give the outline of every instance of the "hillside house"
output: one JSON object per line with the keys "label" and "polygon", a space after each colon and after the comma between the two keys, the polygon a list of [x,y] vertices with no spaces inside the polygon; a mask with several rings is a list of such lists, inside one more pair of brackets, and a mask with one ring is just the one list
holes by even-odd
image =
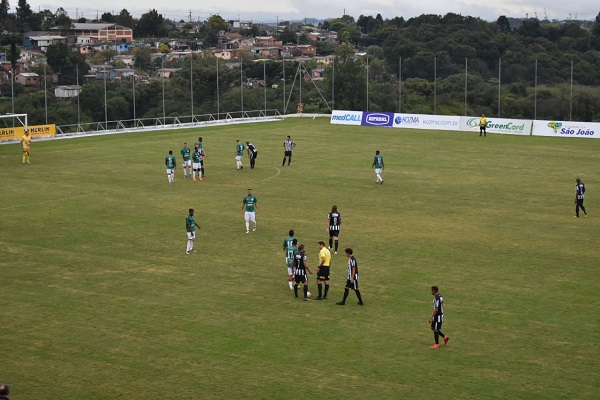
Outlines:
{"label": "hillside house", "polygon": [[67,98],[74,97],[78,96],[81,90],[81,86],[75,85],[62,85],[64,86],[59,86],[55,88],[54,93],[56,98]]}
{"label": "hillside house", "polygon": [[23,72],[16,75],[15,80],[18,84],[19,83],[24,86],[39,86],[39,76],[37,73],[29,72]]}

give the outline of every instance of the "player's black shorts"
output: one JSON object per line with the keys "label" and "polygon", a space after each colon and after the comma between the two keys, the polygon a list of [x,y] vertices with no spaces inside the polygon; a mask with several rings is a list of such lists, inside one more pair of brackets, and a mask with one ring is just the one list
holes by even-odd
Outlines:
{"label": "player's black shorts", "polygon": [[437,317],[433,319],[431,323],[431,329],[434,330],[441,330],[443,322],[444,321],[438,321],[438,319]]}
{"label": "player's black shorts", "polygon": [[308,280],[309,279],[305,276],[301,276],[295,275],[295,283],[298,284],[302,282],[303,283],[307,282]]}
{"label": "player's black shorts", "polygon": [[577,206],[581,207],[582,205],[583,207],[584,199],[577,199],[576,202]]}
{"label": "player's black shorts", "polygon": [[322,280],[329,280],[330,272],[330,267],[328,266],[322,266],[318,268],[317,275],[317,279]]}
{"label": "player's black shorts", "polygon": [[292,155],[292,151],[285,151],[284,154],[284,156],[287,156],[291,157]]}
{"label": "player's black shorts", "polygon": [[347,279],[346,286],[348,288],[356,290],[358,289],[358,281],[359,280],[355,279],[353,284],[350,279]]}
{"label": "player's black shorts", "polygon": [[250,159],[256,159],[258,154],[257,150],[256,152],[251,152],[250,155]]}
{"label": "player's black shorts", "polygon": [[337,230],[331,230],[330,228],[329,232],[329,236],[332,237],[339,237],[339,232],[341,231]]}

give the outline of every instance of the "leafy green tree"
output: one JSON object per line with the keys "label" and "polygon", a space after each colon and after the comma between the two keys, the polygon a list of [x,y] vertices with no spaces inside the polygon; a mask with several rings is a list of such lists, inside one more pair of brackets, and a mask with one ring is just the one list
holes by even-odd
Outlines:
{"label": "leafy green tree", "polygon": [[154,9],[149,11],[149,12],[142,14],[137,24],[137,32],[138,36],[149,37],[160,37],[163,32],[164,34],[163,25],[165,21],[164,17],[160,14]]}
{"label": "leafy green tree", "polygon": [[27,0],[18,0],[18,5],[16,9],[16,19],[17,25],[22,33],[29,29],[29,21],[33,13],[30,6],[27,2]]}
{"label": "leafy green tree", "polygon": [[1,21],[8,17],[8,13],[10,8],[10,5],[8,0],[1,0],[0,3],[0,21]]}
{"label": "leafy green tree", "polygon": [[497,19],[496,23],[501,32],[506,33],[510,32],[511,31],[511,27],[507,17],[504,14]]}
{"label": "leafy green tree", "polygon": [[115,17],[113,14],[109,12],[106,12],[101,15],[101,21],[109,23],[115,23],[116,21]]}
{"label": "leafy green tree", "polygon": [[119,25],[130,28],[134,28],[135,26],[135,22],[133,18],[127,9],[122,9],[119,14],[115,16],[115,22]]}
{"label": "leafy green tree", "polygon": [[211,15],[208,19],[206,23],[209,29],[215,33],[227,29],[227,23],[220,15],[216,14],[215,15]]}
{"label": "leafy green tree", "polygon": [[335,54],[335,69],[334,74],[326,74],[325,83],[327,87],[331,88],[334,83],[332,79],[335,76],[335,85],[333,86],[335,99],[335,109],[362,110],[366,108],[366,72],[362,60],[357,57],[356,52],[353,46],[349,44],[344,44],[339,46]]}
{"label": "leafy green tree", "polygon": [[286,27],[278,36],[277,34],[277,39],[281,41],[285,44],[296,44],[297,42],[297,36],[295,31],[293,31]]}
{"label": "leafy green tree", "polygon": [[55,12],[54,25],[58,27],[61,34],[66,34],[66,32],[74,26],[67,12],[61,7]]}
{"label": "leafy green tree", "polygon": [[595,20],[592,26],[589,40],[589,44],[590,48],[597,50],[600,50],[600,12],[599,12],[595,19]]}

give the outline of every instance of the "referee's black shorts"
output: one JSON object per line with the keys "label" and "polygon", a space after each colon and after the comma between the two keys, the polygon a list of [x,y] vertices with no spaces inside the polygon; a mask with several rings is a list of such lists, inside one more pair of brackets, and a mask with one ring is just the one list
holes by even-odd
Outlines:
{"label": "referee's black shorts", "polygon": [[330,266],[319,266],[317,272],[317,279],[321,280],[325,280],[325,281],[329,280],[330,274]]}

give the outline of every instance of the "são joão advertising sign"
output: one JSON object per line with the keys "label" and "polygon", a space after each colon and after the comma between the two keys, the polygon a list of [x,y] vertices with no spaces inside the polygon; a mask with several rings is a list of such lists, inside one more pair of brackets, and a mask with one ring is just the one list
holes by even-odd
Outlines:
{"label": "s\u00e3o jo\u00e3o advertising sign", "polygon": [[[524,135],[530,135],[532,124],[532,120],[530,120],[495,118],[490,117],[487,119],[486,132],[489,133],[503,134]],[[480,117],[461,117],[461,122],[460,131],[475,131],[479,132]]]}
{"label": "s\u00e3o jo\u00e3o advertising sign", "polygon": [[361,125],[362,120],[363,116],[363,111],[353,111],[337,110],[333,110],[331,117],[330,124],[357,125]]}
{"label": "s\u00e3o jo\u00e3o advertising sign", "polygon": [[555,120],[553,121],[534,121],[533,126],[533,135],[538,136],[572,137],[593,138],[600,138],[600,123],[560,121]]}
{"label": "s\u00e3o jo\u00e3o advertising sign", "polygon": [[383,126],[388,127],[392,126],[393,122],[394,114],[387,112],[363,112],[362,120],[360,125],[367,126]]}

